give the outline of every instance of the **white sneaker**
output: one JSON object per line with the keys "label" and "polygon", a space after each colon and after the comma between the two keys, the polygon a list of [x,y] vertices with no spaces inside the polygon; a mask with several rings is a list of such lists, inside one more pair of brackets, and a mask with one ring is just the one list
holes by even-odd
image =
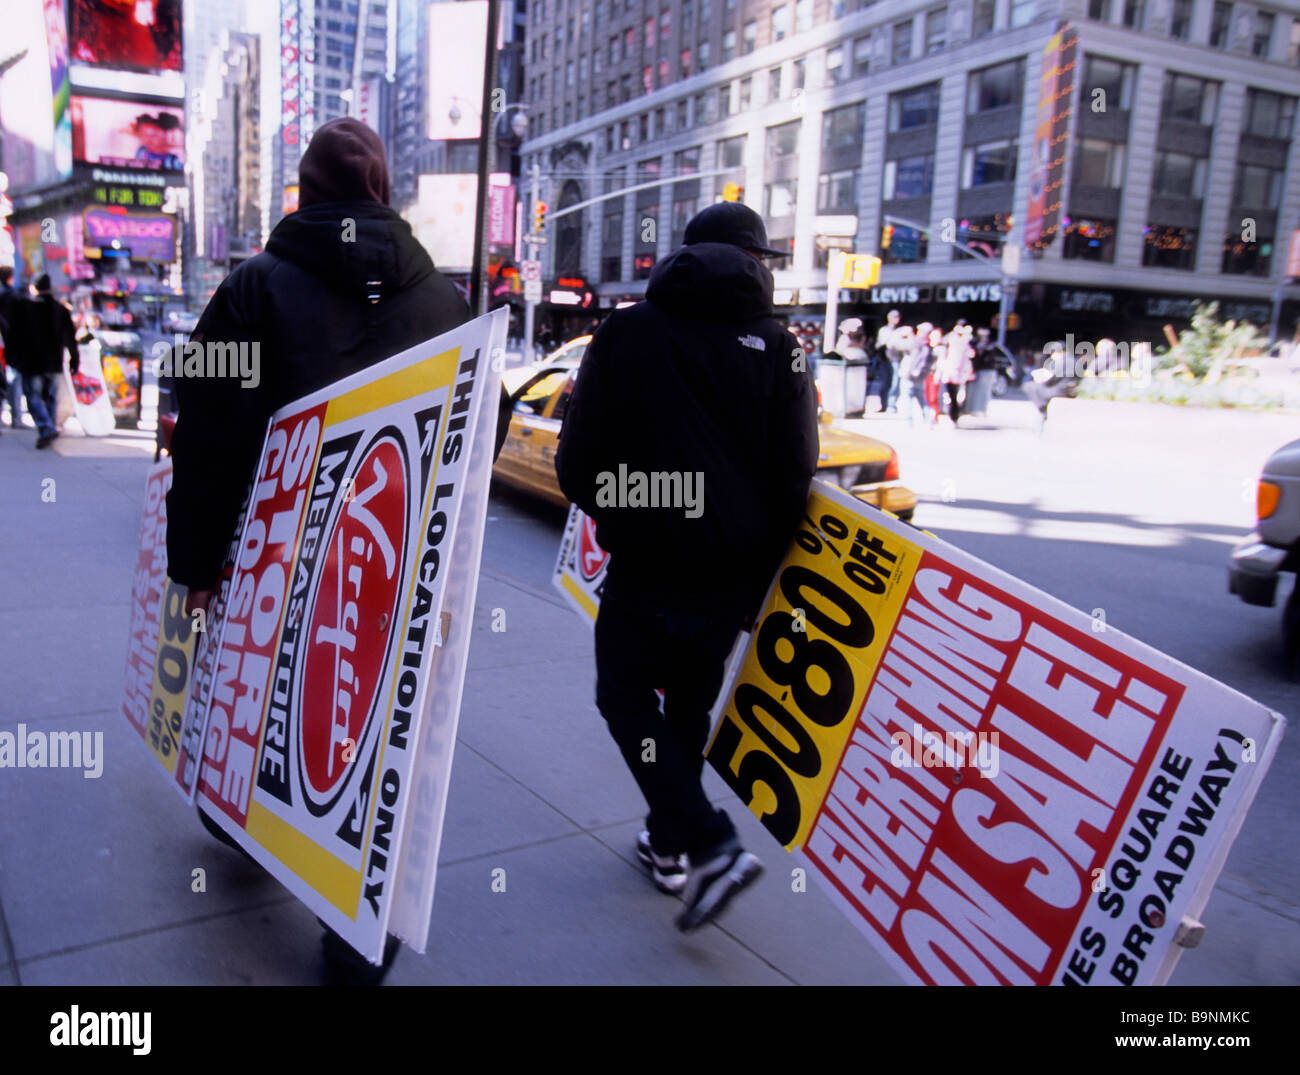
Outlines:
{"label": "white sneaker", "polygon": [[681,893],[687,885],[687,860],[685,855],[669,856],[662,856],[655,853],[652,848],[648,831],[643,829],[638,835],[636,845],[637,857],[651,872],[652,879],[657,888],[664,893],[675,895]]}

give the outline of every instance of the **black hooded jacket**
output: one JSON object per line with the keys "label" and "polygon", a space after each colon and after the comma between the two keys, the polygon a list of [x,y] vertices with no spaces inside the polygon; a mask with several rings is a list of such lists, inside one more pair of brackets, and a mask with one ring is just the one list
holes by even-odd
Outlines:
{"label": "black hooded jacket", "polygon": [[171,443],[175,477],[167,499],[169,576],[192,589],[210,589],[218,578],[246,489],[251,480],[270,416],[279,407],[469,320],[468,306],[454,286],[439,272],[398,213],[374,200],[316,203],[284,218],[272,232],[265,251],[238,266],[221,284],[196,326],[190,341],[260,344],[256,387],[242,387],[239,378],[175,378],[178,419]]}
{"label": "black hooded jacket", "polygon": [[[556,457],[557,474],[563,493],[596,520],[598,541],[611,553],[610,569],[662,608],[754,612],[802,515],[819,454],[815,388],[808,362],[792,336],[772,317],[772,276],[763,264],[739,247],[714,242],[681,247],[654,268],[644,302],[614,312],[602,323],[584,357],[566,414]],[[702,511],[693,519],[684,505],[652,507],[608,503],[622,464],[628,473],[702,474]]]}

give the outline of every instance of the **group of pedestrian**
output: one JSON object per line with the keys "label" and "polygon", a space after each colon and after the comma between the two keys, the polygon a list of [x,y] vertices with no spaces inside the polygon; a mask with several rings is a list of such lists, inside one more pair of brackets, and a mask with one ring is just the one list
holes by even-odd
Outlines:
{"label": "group of pedestrian", "polygon": [[44,273],[35,281],[35,297],[25,296],[12,286],[12,267],[0,267],[0,335],[4,339],[3,359],[4,397],[11,413],[11,428],[22,429],[18,395],[21,390],[37,430],[36,449],[46,449],[58,435],[56,420],[59,383],[64,371],[63,356],[67,351],[70,371],[74,374],[80,369],[75,328],[70,311],[52,295],[50,277]]}
{"label": "group of pedestrian", "polygon": [[874,347],[869,352],[862,319],[851,318],[842,323],[837,351],[851,364],[867,364],[866,414],[898,413],[900,406],[906,409],[910,425],[919,417],[927,426],[935,426],[943,415],[955,426],[962,415],[986,417],[997,368],[997,350],[987,327],[976,331],[962,318],[947,332],[927,321],[914,326],[902,324],[899,310],[891,310],[877,332]]}

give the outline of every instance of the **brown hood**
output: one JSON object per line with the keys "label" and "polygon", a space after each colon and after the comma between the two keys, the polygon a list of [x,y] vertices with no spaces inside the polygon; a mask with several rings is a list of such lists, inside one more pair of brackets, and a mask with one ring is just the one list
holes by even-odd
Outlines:
{"label": "brown hood", "polygon": [[325,202],[367,200],[389,205],[391,191],[389,175],[383,143],[374,131],[356,119],[346,117],[328,121],[314,133],[299,166],[300,190],[299,207]]}

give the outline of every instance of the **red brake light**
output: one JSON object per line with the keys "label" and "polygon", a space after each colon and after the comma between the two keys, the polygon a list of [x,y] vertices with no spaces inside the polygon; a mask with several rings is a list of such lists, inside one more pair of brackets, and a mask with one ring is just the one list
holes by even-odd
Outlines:
{"label": "red brake light", "polygon": [[891,449],[890,457],[885,474],[885,480],[897,480],[900,476],[900,468],[898,456],[896,451]]}

